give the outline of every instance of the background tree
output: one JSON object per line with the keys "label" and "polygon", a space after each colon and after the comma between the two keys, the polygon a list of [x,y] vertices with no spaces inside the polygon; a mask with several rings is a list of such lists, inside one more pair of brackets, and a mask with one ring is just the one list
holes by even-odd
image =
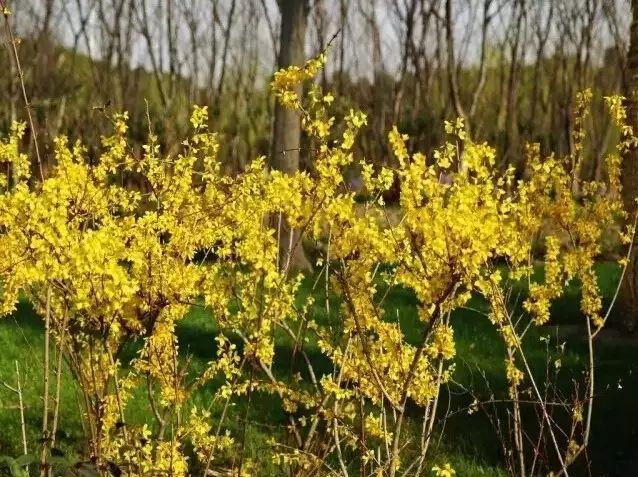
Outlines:
{"label": "background tree", "polygon": [[[632,0],[632,21],[630,29],[630,41],[627,55],[628,91],[626,91],[628,119],[634,130],[638,130],[638,0]],[[638,243],[637,238],[634,234],[634,240],[628,264],[621,289],[621,319],[624,326],[630,331],[634,330],[638,321],[638,255],[637,251]],[[635,148],[628,153],[623,162],[622,176],[624,205],[629,214],[629,220],[632,220],[637,209],[635,200],[638,196],[638,149]]]}
{"label": "background tree", "polygon": [[[223,136],[220,158],[231,172],[240,171],[251,158],[282,149],[273,135],[274,104],[268,99],[268,79],[277,65],[289,64],[292,50],[280,52],[281,33],[289,28],[292,15],[302,12],[296,24],[305,31],[295,51],[304,59],[304,51],[321,51],[337,30],[326,68],[317,81],[336,93],[339,111],[360,108],[368,114],[369,125],[362,133],[357,153],[381,165],[394,162],[383,137],[393,123],[411,136],[410,146],[430,153],[443,140],[442,121],[465,115],[473,137],[496,145],[503,169],[513,164],[520,176],[526,173],[523,157],[526,142],[540,142],[542,151],[566,154],[570,152],[573,97],[580,88],[591,87],[596,99],[612,93],[628,83],[626,63],[630,0],[557,0],[549,2],[522,0],[361,0],[345,1],[305,0],[299,3],[280,0],[186,0],[182,2],[151,0],[13,0],[12,9],[27,84],[46,160],[53,152],[44,146],[51,137],[61,132],[73,139],[81,136],[94,153],[110,124],[102,112],[129,111],[132,139],[139,149],[149,129],[148,118],[164,149],[176,153],[181,146],[176,139],[186,133],[192,103],[209,105],[211,127]],[[602,99],[592,105],[597,120],[587,124],[590,141],[583,169],[584,178],[601,178],[605,173],[603,160],[616,133],[604,116]],[[16,100],[15,74],[11,74],[10,54],[0,56],[0,128],[6,130],[12,118],[23,117]],[[298,156],[303,168],[306,154],[288,150],[287,156]],[[274,157],[273,167],[283,159]]]}
{"label": "background tree", "polygon": [[[308,16],[310,7],[309,0],[282,0],[278,2],[281,15],[281,25],[279,54],[277,63],[279,68],[283,68],[293,65],[302,65],[305,61],[305,44]],[[299,166],[301,131],[301,119],[298,112],[285,109],[276,103],[274,111],[271,163],[273,168],[292,175],[299,170]],[[299,240],[299,233],[289,228],[282,219],[280,230],[280,266],[285,267],[291,265],[296,268],[308,268],[309,264]],[[301,85],[299,85],[296,92],[301,96]]]}

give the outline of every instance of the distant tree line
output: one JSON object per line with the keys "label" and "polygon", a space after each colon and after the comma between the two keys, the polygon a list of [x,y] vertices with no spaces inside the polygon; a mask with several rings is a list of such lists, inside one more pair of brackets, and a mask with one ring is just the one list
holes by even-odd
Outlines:
{"label": "distant tree line", "polygon": [[[90,150],[97,150],[100,137],[110,126],[103,113],[129,110],[133,139],[142,145],[150,129],[159,136],[166,150],[178,150],[177,140],[189,126],[187,119],[192,103],[204,104],[210,107],[212,127],[223,135],[222,157],[230,170],[241,170],[252,157],[268,153],[276,163],[277,116],[266,86],[275,67],[321,52],[331,41],[328,67],[316,81],[335,92],[337,110],[359,107],[367,113],[369,124],[358,147],[361,154],[381,164],[391,161],[384,136],[393,123],[411,135],[412,147],[428,152],[443,140],[442,120],[463,116],[471,134],[498,146],[502,167],[512,164],[524,174],[523,145],[534,140],[547,152],[568,153],[572,146],[573,101],[577,91],[592,87],[596,100],[589,128],[588,163],[583,166],[585,175],[594,179],[604,173],[601,159],[616,134],[603,113],[602,95],[627,89],[626,57],[629,35],[630,3],[626,0],[312,0],[299,1],[247,0],[26,0],[10,4],[21,41],[18,48],[24,64],[25,78],[42,143],[59,132],[88,140]],[[10,121],[23,116],[15,69],[8,50],[0,59],[0,125],[5,131]],[[285,16],[296,15],[303,24],[286,38]],[[309,167],[301,138],[299,160],[302,167]]]}

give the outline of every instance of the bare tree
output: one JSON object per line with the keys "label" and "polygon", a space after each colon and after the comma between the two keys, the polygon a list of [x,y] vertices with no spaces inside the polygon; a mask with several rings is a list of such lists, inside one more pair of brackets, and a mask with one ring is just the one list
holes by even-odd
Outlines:
{"label": "bare tree", "polygon": [[540,77],[545,59],[545,53],[549,36],[551,32],[555,2],[550,2],[548,7],[540,2],[535,7],[533,21],[533,33],[536,43],[534,68],[533,72],[531,98],[530,101],[531,108],[530,109],[529,123],[532,128],[536,127],[536,122],[538,109],[540,98]]}
{"label": "bare tree", "polygon": [[514,146],[518,144],[518,129],[517,125],[518,109],[518,95],[520,84],[520,77],[521,65],[523,53],[521,44],[525,36],[523,29],[523,24],[526,17],[526,0],[515,0],[513,8],[513,15],[514,19],[512,23],[513,33],[510,37],[509,48],[509,69],[507,85],[506,108],[506,120],[505,118],[506,129],[507,145],[504,154],[506,160],[513,151]]}
{"label": "bare tree", "polygon": [[236,0],[231,0],[230,8],[229,8],[223,34],[223,42],[221,64],[221,69],[217,89],[217,94],[216,103],[221,96],[226,75],[226,70],[228,61],[228,57],[232,27],[235,15],[236,4]]}
{"label": "bare tree", "polygon": [[[480,38],[480,48],[478,68],[478,77],[468,96],[472,98],[466,108],[463,102],[460,86],[459,75],[460,71],[456,57],[455,33],[454,31],[456,14],[453,9],[453,0],[445,0],[444,17],[447,63],[448,88],[452,105],[457,116],[464,118],[468,132],[472,130],[472,120],[476,113],[487,78],[487,51],[489,39],[488,35],[491,23],[494,18],[505,6],[508,0],[483,0],[481,11]],[[469,35],[465,38],[470,39]]]}
{"label": "bare tree", "polygon": [[[302,65],[305,59],[304,49],[308,16],[310,7],[309,0],[280,0],[279,5],[281,16],[280,46],[278,60],[278,68],[284,68],[291,65]],[[272,144],[272,167],[288,174],[294,174],[299,168],[301,122],[299,114],[276,105],[274,115],[274,122]],[[282,267],[292,266],[298,268],[309,268],[309,263],[300,244],[299,233],[291,229],[286,225],[286,221],[282,220],[280,230],[280,263]],[[301,85],[296,93],[301,94]]]}
{"label": "bare tree", "polygon": [[167,108],[169,101],[169,97],[166,92],[162,78],[162,54],[157,52],[151,29],[151,21],[146,0],[141,0],[136,3],[135,12],[137,16],[139,31],[143,38],[146,45],[148,57],[150,61],[160,98],[163,107]]}
{"label": "bare tree", "polygon": [[401,63],[398,81],[395,88],[393,112],[393,122],[396,123],[400,115],[407,79],[407,75],[410,58],[414,56],[412,51],[414,44],[414,40],[415,18],[418,4],[416,0],[405,0],[402,6],[398,1],[392,4],[395,14],[403,28],[401,46]]}

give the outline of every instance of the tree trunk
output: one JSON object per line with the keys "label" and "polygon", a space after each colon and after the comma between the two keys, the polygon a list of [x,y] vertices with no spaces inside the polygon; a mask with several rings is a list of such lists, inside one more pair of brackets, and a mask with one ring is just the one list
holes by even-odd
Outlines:
{"label": "tree trunk", "polygon": [[[280,0],[279,4],[281,15],[280,49],[278,59],[278,67],[283,68],[293,65],[302,65],[305,60],[305,41],[308,15],[309,11],[309,0]],[[274,114],[274,121],[272,145],[271,164],[274,169],[282,171],[288,174],[294,174],[299,168],[299,153],[301,129],[301,120],[298,113],[284,108],[276,103]],[[301,238],[298,231],[292,230],[287,226],[285,218],[281,218],[281,225],[277,219],[275,226],[280,228],[278,235],[280,239],[280,267],[286,268],[309,269],[310,265],[305,255],[301,242]],[[297,93],[301,96],[302,88],[299,84]]]}
{"label": "tree trunk", "polygon": [[[619,316],[622,325],[629,331],[634,331],[638,320],[638,237],[634,236],[632,251],[620,292],[621,304]],[[629,91],[626,91],[629,124],[633,127],[634,131],[638,131],[638,0],[632,0],[632,21],[630,33],[630,44],[627,56],[628,85]],[[623,199],[625,208],[629,214],[629,220],[632,221],[636,212],[636,204],[635,200],[638,195],[638,150],[633,149],[624,157],[622,169]]]}

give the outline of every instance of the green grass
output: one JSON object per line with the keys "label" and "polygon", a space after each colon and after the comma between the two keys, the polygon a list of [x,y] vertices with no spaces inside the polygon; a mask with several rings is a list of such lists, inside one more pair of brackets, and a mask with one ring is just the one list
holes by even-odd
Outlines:
{"label": "green grass", "polygon": [[[622,476],[638,453],[638,410],[634,404],[638,395],[638,345],[607,343],[603,340],[597,346],[597,394],[589,459],[595,475]],[[442,435],[436,437],[430,460],[431,464],[451,462],[460,476],[504,476],[499,442],[484,413],[480,412],[470,415],[463,410],[473,399],[454,384],[443,390],[439,413],[450,413]],[[0,321],[0,381],[15,387],[16,379],[15,366],[17,361],[20,370],[30,451],[34,451],[40,436],[43,332],[42,322],[26,304],[21,304],[15,314]],[[480,312],[462,310],[454,314],[452,321],[457,342],[457,358],[454,379],[483,398],[502,395],[505,389],[503,345],[494,328]],[[264,450],[272,433],[284,433],[285,418],[277,398],[257,393],[248,412],[248,421],[265,424],[247,426],[245,454],[260,467],[259,475],[277,475]],[[215,355],[215,337],[218,332],[214,321],[206,310],[195,306],[177,328],[181,351],[190,356],[195,370],[202,369]],[[82,431],[77,390],[69,372],[64,372],[61,390],[61,419],[57,445],[66,453],[82,453]],[[18,455],[22,453],[18,402],[15,393],[0,385],[0,455]],[[567,396],[573,390],[572,379],[581,380],[587,357],[586,342],[577,337],[569,340],[560,356],[562,366],[558,385]],[[399,320],[408,341],[418,342],[421,326],[416,317],[414,296],[406,290],[395,289],[388,294],[385,304]],[[549,357],[540,336],[555,333],[555,328],[531,328],[525,339],[529,360],[535,376],[542,382],[547,362],[553,363],[558,356],[556,346],[562,342],[561,337],[552,336]],[[578,309],[579,295],[578,284],[570,284],[565,296],[554,304],[552,314],[554,323],[569,324],[583,322]],[[318,321],[338,326],[338,304],[332,296],[331,317],[324,314],[322,293],[311,290],[312,279],[304,282],[301,295],[316,295],[315,313]],[[290,375],[290,343],[282,336],[276,336],[275,373],[284,378]],[[133,426],[151,421],[145,396],[140,392],[127,408],[127,424]],[[613,264],[602,263],[598,267],[599,282],[606,301],[612,296],[618,277],[618,268]],[[330,363],[311,340],[305,347],[318,373],[330,372]],[[239,402],[233,409],[227,424],[233,434],[242,435],[246,404]],[[204,388],[193,396],[193,404],[207,406],[211,388]],[[471,308],[485,311],[485,303],[472,298]],[[585,471],[577,466],[574,476]],[[524,419],[534,419],[533,415],[524,413]],[[411,410],[412,416],[418,416],[418,410]],[[504,418],[503,409],[498,409],[499,415]],[[213,414],[221,411],[214,407]]]}

